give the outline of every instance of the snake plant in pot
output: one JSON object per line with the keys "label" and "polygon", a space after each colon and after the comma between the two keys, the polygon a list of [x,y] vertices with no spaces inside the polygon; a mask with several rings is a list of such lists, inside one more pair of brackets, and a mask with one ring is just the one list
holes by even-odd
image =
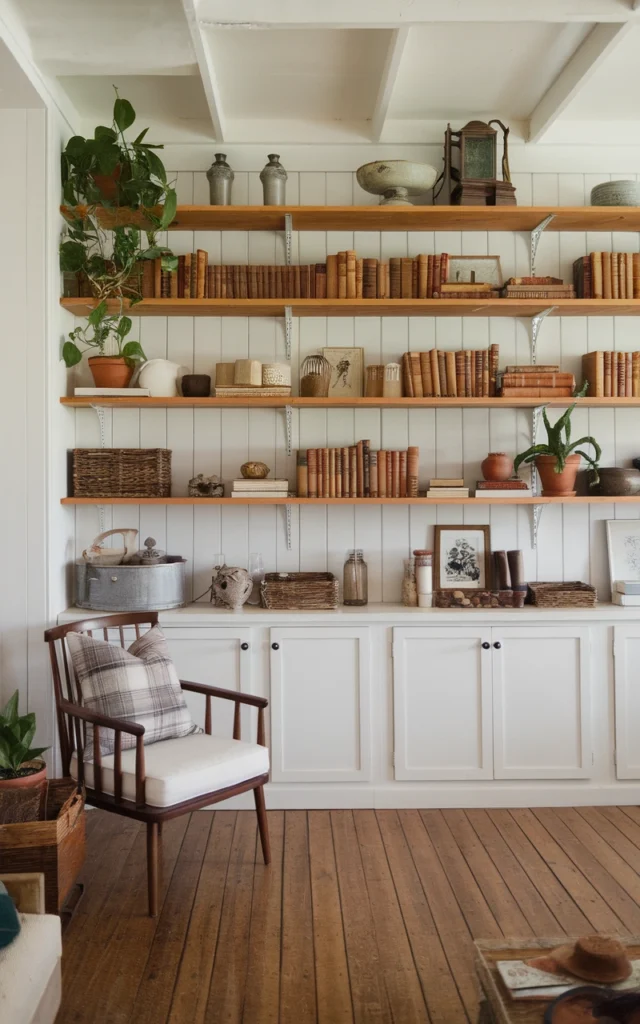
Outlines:
{"label": "snake plant in pot", "polygon": [[36,720],[33,712],[21,716],[18,712],[19,694],[17,690],[0,713],[0,789],[22,787],[38,785],[46,776],[46,765],[39,757],[47,748],[30,747],[36,732]]}
{"label": "snake plant in pot", "polygon": [[[581,459],[584,458],[592,470],[591,486],[599,483],[598,464],[601,457],[601,448],[592,436],[584,436],[575,441],[571,442],[571,415],[576,406],[572,404],[553,425],[549,421],[545,408],[541,411],[547,434],[547,444],[535,444],[514,459],[514,469],[516,473],[520,465],[534,462],[542,483],[542,497],[566,497],[575,495],[575,483]],[[589,445],[593,448],[594,458],[581,449],[582,445]]]}

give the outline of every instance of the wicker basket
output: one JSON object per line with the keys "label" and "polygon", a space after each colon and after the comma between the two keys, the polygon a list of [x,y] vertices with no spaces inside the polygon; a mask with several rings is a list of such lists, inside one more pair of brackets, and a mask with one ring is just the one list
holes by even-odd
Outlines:
{"label": "wicker basket", "polygon": [[0,826],[0,865],[5,873],[43,872],[45,878],[45,913],[55,914],[61,909],[76,879],[85,858],[85,826],[84,799],[73,779],[49,780],[46,798],[46,820],[19,823]]}
{"label": "wicker basket", "polygon": [[575,607],[595,607],[597,600],[596,591],[594,587],[579,581],[571,581],[569,582],[547,582],[529,583],[529,589],[533,605],[540,607],[554,608]]}
{"label": "wicker basket", "polygon": [[477,608],[523,608],[526,595],[524,591],[510,590],[485,590],[466,588],[468,589],[459,589],[436,590],[434,594],[434,606],[438,608],[472,609]]}
{"label": "wicker basket", "polygon": [[332,573],[318,572],[294,572],[292,573],[267,573],[261,585],[261,595],[263,606],[273,610],[332,610],[338,607],[339,599],[339,582]]}
{"label": "wicker basket", "polygon": [[167,497],[171,496],[171,451],[167,449],[106,448],[102,449],[73,449],[73,497],[142,497],[146,498]]}

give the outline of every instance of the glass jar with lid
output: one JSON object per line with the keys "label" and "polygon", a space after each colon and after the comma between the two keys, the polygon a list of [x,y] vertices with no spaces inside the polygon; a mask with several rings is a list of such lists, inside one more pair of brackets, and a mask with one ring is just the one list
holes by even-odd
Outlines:
{"label": "glass jar with lid", "polygon": [[413,556],[404,560],[404,572],[402,586],[402,605],[409,607],[416,607],[418,603],[417,596],[417,590],[415,570],[416,559]]}
{"label": "glass jar with lid", "polygon": [[433,582],[433,551],[422,549],[414,549],[416,582],[418,601],[419,607],[431,607],[432,602]]}
{"label": "glass jar with lid", "polygon": [[343,604],[350,606],[362,606],[368,604],[368,572],[367,565],[363,558],[363,552],[360,548],[349,552],[344,565],[343,576]]}

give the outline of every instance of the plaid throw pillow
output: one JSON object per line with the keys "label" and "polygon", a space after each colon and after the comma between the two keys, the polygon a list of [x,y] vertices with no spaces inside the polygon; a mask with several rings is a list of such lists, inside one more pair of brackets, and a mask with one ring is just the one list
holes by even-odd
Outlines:
{"label": "plaid throw pillow", "polygon": [[[144,743],[151,744],[165,739],[181,737],[203,731],[192,722],[164,634],[158,627],[153,627],[126,650],[114,644],[72,632],[67,635],[67,641],[82,696],[82,704],[90,710],[145,726]],[[100,729],[100,749],[103,756],[114,752],[115,745],[114,731]],[[88,725],[84,759],[93,760],[93,729]],[[122,750],[135,747],[135,737],[122,732]]]}

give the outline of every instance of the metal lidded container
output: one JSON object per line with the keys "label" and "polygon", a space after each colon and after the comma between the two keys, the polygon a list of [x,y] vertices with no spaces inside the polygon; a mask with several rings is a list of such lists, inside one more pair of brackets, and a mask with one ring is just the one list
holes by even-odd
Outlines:
{"label": "metal lidded container", "polygon": [[185,570],[186,560],[179,556],[167,556],[166,562],[148,565],[114,565],[100,566],[81,560],[75,562],[75,602],[78,607],[96,610],[120,612],[137,611],[160,611],[184,606],[186,602]]}
{"label": "metal lidded container", "polygon": [[279,154],[268,154],[268,162],[260,173],[260,177],[263,187],[263,199],[264,205],[285,205],[285,195],[286,183],[288,175],[284,167],[279,163]]}
{"label": "metal lidded container", "polygon": [[226,154],[216,152],[214,162],[206,173],[210,187],[210,205],[230,205],[231,201],[231,188],[234,177],[234,173],[226,161]]}

